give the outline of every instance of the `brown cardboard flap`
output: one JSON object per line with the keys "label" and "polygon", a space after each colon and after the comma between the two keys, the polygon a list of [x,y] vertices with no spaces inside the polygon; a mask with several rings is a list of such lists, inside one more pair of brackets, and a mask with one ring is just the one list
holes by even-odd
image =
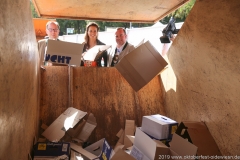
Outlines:
{"label": "brown cardboard flap", "polygon": [[117,142],[117,143],[114,148],[114,152],[117,152],[119,149],[122,150],[124,146],[122,143]]}
{"label": "brown cardboard flap", "polygon": [[83,128],[79,134],[76,138],[84,142],[86,142],[93,131],[95,129],[96,125],[94,124],[92,124],[88,122],[86,122]]}
{"label": "brown cardboard flap", "polygon": [[124,149],[125,149],[133,145],[133,144],[127,136],[128,135],[133,136],[135,131],[135,121],[133,120],[126,120],[125,126],[125,130],[124,143]]}
{"label": "brown cardboard flap", "polygon": [[126,135],[129,140],[133,143],[134,143],[135,136]]}
{"label": "brown cardboard flap", "polygon": [[[124,142],[125,132],[122,128],[118,133],[119,134],[116,134],[120,136],[119,139],[116,144],[114,148],[114,151],[117,152],[120,147],[121,150],[124,146]],[[121,133],[121,136],[120,135]]]}
{"label": "brown cardboard flap", "polygon": [[87,113],[72,107],[70,107],[62,113],[47,129],[41,134],[50,141],[58,141],[64,136],[66,131],[70,128],[73,128]]}
{"label": "brown cardboard flap", "polygon": [[[169,159],[168,156],[165,156],[169,154],[169,148],[164,144],[160,141],[156,140],[152,140],[156,143],[157,148],[156,146],[155,159],[159,159],[159,155],[164,155],[166,159]],[[160,158],[162,158],[161,156]]]}
{"label": "brown cardboard flap", "polygon": [[97,124],[96,119],[92,113],[90,113],[87,120],[88,123],[95,125]]}
{"label": "brown cardboard flap", "polygon": [[[96,119],[92,113],[90,113],[87,118],[87,121],[84,120],[80,122],[73,128],[71,128],[66,132],[72,139],[73,140],[79,143],[82,143],[87,141],[92,132],[95,128],[97,124],[96,121]],[[66,138],[65,140],[67,140]]]}
{"label": "brown cardboard flap", "polygon": [[176,133],[184,138],[189,138],[191,143],[192,143],[198,147],[197,155],[209,156],[216,155],[221,155],[221,153],[216,143],[213,138],[204,122],[188,121],[183,121],[185,122],[181,122],[176,132]]}
{"label": "brown cardboard flap", "polygon": [[162,71],[167,64],[167,63],[160,54],[151,44],[149,41],[148,41],[143,44],[142,44],[124,57],[116,66],[117,69],[128,82],[136,92],[137,91],[139,90],[149,82],[157,75]]}
{"label": "brown cardboard flap", "polygon": [[86,142],[93,131],[97,125],[96,120],[96,119],[92,113],[90,113],[88,117],[87,121],[83,127],[81,131],[75,138],[76,138],[82,141],[82,142]]}
{"label": "brown cardboard flap", "polygon": [[181,156],[191,155],[195,155],[197,151],[198,148],[194,145],[190,143],[189,143],[187,139],[184,139],[178,135],[174,133],[173,135],[173,139],[170,143],[170,150],[174,151],[176,153]]}
{"label": "brown cardboard flap", "polygon": [[161,55],[160,57],[159,54],[159,53],[154,47],[151,43],[147,43],[145,44],[147,48],[152,54],[159,63],[159,66],[160,64],[161,68],[166,68],[164,67],[168,65],[168,64]]}
{"label": "brown cardboard flap", "polygon": [[121,128],[118,133],[115,135],[119,138],[120,138],[124,132],[123,128],[122,130]]}
{"label": "brown cardboard flap", "polygon": [[131,64],[131,62],[129,62],[129,60],[125,58],[126,56],[116,65],[116,68],[126,80],[135,91],[137,91],[141,89],[146,83],[144,80],[141,76]]}
{"label": "brown cardboard flap", "polygon": [[70,129],[66,131],[67,134],[72,137],[76,137],[78,133],[80,133],[82,129],[86,122],[87,121],[83,119],[83,120],[78,123],[74,128],[70,128]]}

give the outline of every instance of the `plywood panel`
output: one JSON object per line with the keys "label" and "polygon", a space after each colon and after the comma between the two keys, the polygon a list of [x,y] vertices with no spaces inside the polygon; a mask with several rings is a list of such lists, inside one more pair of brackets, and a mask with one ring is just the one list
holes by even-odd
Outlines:
{"label": "plywood panel", "polygon": [[39,96],[38,92],[39,84],[39,73],[37,45],[32,22],[32,18],[30,8],[30,4],[28,0],[20,1],[15,1],[1,0],[0,7],[0,82],[0,138],[1,136],[0,145],[0,160],[13,160],[20,159],[24,160],[28,159],[28,153],[31,153],[34,138],[37,134],[38,127],[39,107]]}
{"label": "plywood panel", "polygon": [[[161,88],[160,77],[156,76],[152,81],[138,92],[136,93],[127,82],[115,68],[97,68],[79,67],[71,68],[71,70],[66,66],[58,67],[60,66],[51,66],[46,68],[46,71],[42,71],[41,102],[41,110],[40,119],[49,126],[69,105],[89,113],[93,113],[96,118],[98,124],[94,133],[91,137],[91,141],[92,143],[102,138],[106,138],[111,145],[115,145],[116,141],[116,135],[119,130],[125,126],[125,120],[130,119],[135,120],[137,126],[141,126],[142,116],[152,114],[160,114],[165,115],[165,111],[163,107],[163,99],[161,93]],[[71,92],[68,91],[68,87],[70,83]],[[69,96],[68,92],[71,95],[69,103]],[[68,74],[71,79],[69,82]]]}
{"label": "plywood panel", "polygon": [[240,76],[239,62],[240,56],[239,52],[240,32],[239,26],[240,5],[240,1],[236,0],[229,1],[223,0],[212,0],[210,5],[208,0],[199,0],[196,3],[172,45],[168,53],[169,63],[170,67],[163,78],[166,91],[165,108],[168,116],[178,121],[189,120],[204,121],[208,127],[219,147],[223,155],[240,155],[240,149],[239,140],[240,136],[238,127],[240,120],[238,113],[240,113],[240,98],[239,100]]}
{"label": "plywood panel", "polygon": [[124,1],[119,2],[118,0],[101,0],[103,1],[95,0],[90,0],[86,1],[82,0],[67,0],[69,1],[61,0],[53,0],[50,2],[47,0],[32,0],[39,15],[40,16],[46,18],[53,18],[76,19],[94,20],[107,21],[120,21],[129,22],[152,23],[156,22],[175,10],[182,5],[189,1],[187,0],[150,0],[152,1],[146,0],[141,0],[140,4],[138,0]]}
{"label": "plywood panel", "polygon": [[69,107],[69,67],[65,66],[46,66],[46,70],[41,70],[41,94],[40,113],[40,117],[41,123],[43,123],[47,125],[49,125],[63,112]]}
{"label": "plywood panel", "polygon": [[161,85],[159,76],[155,77],[152,81],[138,92],[136,93],[127,82],[115,68],[89,68],[80,67],[76,68],[73,68],[73,107],[78,108],[84,111],[90,112],[94,114],[97,120],[98,125],[97,126],[96,131],[92,137],[94,141],[98,140],[102,138],[106,138],[111,145],[115,145],[115,136],[118,131],[125,126],[125,120],[135,120],[137,126],[141,126],[142,116],[152,114],[161,114],[165,115],[165,111],[162,103],[163,101],[161,93]]}

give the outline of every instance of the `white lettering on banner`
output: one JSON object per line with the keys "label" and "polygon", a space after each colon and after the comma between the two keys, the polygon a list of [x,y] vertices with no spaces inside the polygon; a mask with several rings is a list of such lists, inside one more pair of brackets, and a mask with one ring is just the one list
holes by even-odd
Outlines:
{"label": "white lettering on banner", "polygon": [[57,63],[69,64],[71,59],[71,57],[58,55],[54,55],[46,54],[45,61],[49,61]]}

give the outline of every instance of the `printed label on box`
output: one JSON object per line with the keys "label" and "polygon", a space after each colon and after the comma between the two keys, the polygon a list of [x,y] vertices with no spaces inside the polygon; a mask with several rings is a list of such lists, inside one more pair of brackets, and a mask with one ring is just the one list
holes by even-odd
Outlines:
{"label": "printed label on box", "polygon": [[68,144],[63,144],[62,149],[63,152],[67,152],[68,146]]}
{"label": "printed label on box", "polygon": [[175,133],[177,129],[177,125],[173,125],[171,129],[171,134]]}
{"label": "printed label on box", "polygon": [[39,143],[38,146],[38,150],[46,150],[46,142],[45,144],[41,143]]}
{"label": "printed label on box", "polygon": [[143,154],[138,150],[134,147],[133,147],[130,154],[132,156],[136,159],[138,160],[142,160],[143,156]]}

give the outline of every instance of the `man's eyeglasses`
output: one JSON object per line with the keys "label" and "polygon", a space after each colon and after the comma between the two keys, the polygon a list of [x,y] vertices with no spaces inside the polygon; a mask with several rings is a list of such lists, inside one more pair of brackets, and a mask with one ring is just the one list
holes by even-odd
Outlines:
{"label": "man's eyeglasses", "polygon": [[60,30],[58,29],[56,29],[48,28],[48,31],[53,32],[53,31],[56,32]]}

